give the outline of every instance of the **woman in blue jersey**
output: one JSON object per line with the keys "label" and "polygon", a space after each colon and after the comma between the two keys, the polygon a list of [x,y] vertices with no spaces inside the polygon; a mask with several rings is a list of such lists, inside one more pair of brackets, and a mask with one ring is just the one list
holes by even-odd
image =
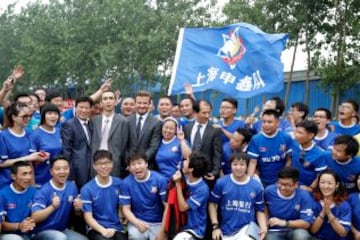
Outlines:
{"label": "woman in blue jersey", "polygon": [[30,145],[28,132],[25,129],[31,117],[31,111],[29,107],[23,104],[12,103],[7,109],[6,112],[6,116],[4,128],[0,134],[0,153],[1,157],[0,162],[0,188],[1,188],[10,184],[12,180],[11,179],[10,167],[16,162],[21,161],[40,161],[42,158],[40,153],[36,152],[29,154]]}
{"label": "woman in blue jersey", "polygon": [[352,224],[351,229],[352,235],[352,239],[356,240],[360,240],[360,191],[360,174],[358,174],[356,178],[357,190],[359,191],[350,194],[348,201],[349,201],[351,207],[352,215]]}
{"label": "woman in blue jersey", "polygon": [[172,117],[168,117],[163,121],[162,132],[162,140],[158,149],[155,159],[160,173],[164,176],[169,180],[172,176],[180,167],[181,160],[186,158],[191,154],[191,150],[185,140],[183,131],[177,127],[179,127],[178,123],[176,119]]}
{"label": "woman in blue jersey", "polygon": [[347,195],[345,188],[341,183],[340,178],[335,173],[330,170],[326,170],[320,174],[317,188],[314,193],[315,198],[317,201],[314,207],[314,215],[315,219],[310,229],[311,233],[314,234],[317,239],[324,240],[333,240],[348,239],[348,233],[351,227],[351,209],[350,204],[346,201]]}
{"label": "woman in blue jersey", "polygon": [[50,170],[50,160],[55,158],[61,154],[63,149],[61,141],[60,130],[56,126],[59,121],[60,117],[60,112],[57,106],[53,104],[45,104],[41,111],[41,117],[40,126],[36,129],[30,134],[30,152],[35,152],[40,151],[45,157],[44,161],[35,162],[34,166],[35,170],[35,180],[36,184],[41,185],[47,182],[51,179]]}

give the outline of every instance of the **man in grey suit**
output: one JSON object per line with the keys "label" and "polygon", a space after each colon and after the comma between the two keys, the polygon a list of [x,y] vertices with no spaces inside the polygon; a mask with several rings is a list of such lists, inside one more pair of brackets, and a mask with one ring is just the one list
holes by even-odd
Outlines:
{"label": "man in grey suit", "polygon": [[151,95],[148,91],[139,91],[136,95],[135,100],[135,104],[136,114],[128,117],[130,124],[131,139],[135,139],[135,145],[133,149],[145,151],[150,170],[155,168],[155,163],[154,158],[160,142],[161,138],[161,123],[158,118],[154,117],[149,112],[150,109]]}
{"label": "man in grey suit", "polygon": [[93,127],[92,140],[92,153],[94,154],[98,149],[107,150],[112,153],[114,166],[111,173],[112,176],[120,177],[124,177],[126,174],[126,153],[129,151],[127,150],[132,148],[134,144],[130,136],[130,129],[129,122],[126,118],[119,114],[115,114],[115,106],[116,104],[115,93],[111,91],[104,91],[101,96],[100,102],[102,106],[103,110],[101,115],[94,116],[91,121]]}
{"label": "man in grey suit", "polygon": [[63,154],[66,158],[70,160],[70,174],[69,179],[74,180],[76,184],[79,189],[88,182],[91,178],[91,159],[92,154],[91,149],[91,143],[92,127],[89,121],[91,110],[93,103],[92,99],[89,97],[81,97],[76,99],[75,106],[75,117],[63,123],[61,130],[61,137],[63,145]]}
{"label": "man in grey suit", "polygon": [[221,129],[213,127],[211,122],[209,122],[210,117],[211,113],[212,107],[210,103],[204,100],[199,100],[193,107],[196,117],[196,121],[189,123],[185,125],[183,130],[186,138],[191,144],[193,151],[198,151],[206,155],[210,164],[210,168],[206,176],[204,176],[208,183],[210,187],[215,183],[215,179],[219,176],[221,166],[222,150],[222,142],[221,137],[222,133]]}

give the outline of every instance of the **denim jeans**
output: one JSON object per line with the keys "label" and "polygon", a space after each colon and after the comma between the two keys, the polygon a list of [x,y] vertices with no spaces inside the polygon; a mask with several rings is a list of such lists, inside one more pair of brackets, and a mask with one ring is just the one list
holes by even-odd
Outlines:
{"label": "denim jeans", "polygon": [[35,235],[34,240],[87,240],[88,238],[82,235],[81,234],[69,229],[67,229],[63,231],[53,230],[45,230]]}
{"label": "denim jeans", "polygon": [[269,231],[265,239],[268,240],[311,240],[311,238],[312,238],[310,234],[307,230],[298,228],[300,229],[296,229],[288,231]]}

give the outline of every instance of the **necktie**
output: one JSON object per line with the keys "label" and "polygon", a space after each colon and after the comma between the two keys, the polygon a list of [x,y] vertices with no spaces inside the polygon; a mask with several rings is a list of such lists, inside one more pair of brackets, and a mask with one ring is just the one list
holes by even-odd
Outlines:
{"label": "necktie", "polygon": [[136,130],[137,140],[139,138],[141,131],[141,124],[142,116],[139,116],[138,121],[136,126]]}
{"label": "necktie", "polygon": [[101,139],[100,148],[98,149],[108,150],[108,144],[109,130],[110,126],[109,125],[109,119],[105,119],[103,129],[102,127]]}
{"label": "necktie", "polygon": [[200,130],[201,132],[202,125],[200,124],[199,123],[198,127],[197,131],[196,131],[192,147],[193,150],[195,150],[199,151],[201,146],[202,140]]}
{"label": "necktie", "polygon": [[85,127],[85,134],[87,139],[90,144],[91,141],[91,133],[89,125],[87,122],[84,122],[83,124]]}

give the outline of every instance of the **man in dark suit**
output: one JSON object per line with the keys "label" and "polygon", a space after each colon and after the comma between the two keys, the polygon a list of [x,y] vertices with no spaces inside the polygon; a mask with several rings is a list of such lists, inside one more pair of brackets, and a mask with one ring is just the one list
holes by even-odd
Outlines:
{"label": "man in dark suit", "polygon": [[89,121],[91,110],[93,103],[92,99],[88,97],[81,97],[76,100],[75,105],[75,117],[63,123],[61,130],[61,137],[63,145],[63,154],[66,158],[70,160],[71,168],[70,166],[71,171],[70,174],[69,179],[74,180],[76,184],[79,189],[86,183],[91,179],[90,173],[91,171],[91,143],[92,127]]}
{"label": "man in dark suit", "polygon": [[111,174],[112,176],[121,177],[125,176],[126,172],[126,154],[133,146],[134,145],[130,136],[130,129],[129,122],[126,118],[119,114],[115,114],[115,107],[116,101],[114,92],[110,91],[104,91],[101,96],[101,104],[103,109],[101,115],[94,116],[91,121],[93,127],[92,138],[92,153],[94,154],[98,149],[106,150],[110,151],[113,156],[113,162],[114,166]]}
{"label": "man in dark suit", "polygon": [[188,124],[184,126],[184,131],[185,137],[191,144],[193,151],[198,151],[206,155],[210,163],[210,168],[206,176],[204,176],[210,187],[214,184],[215,180],[218,176],[221,168],[222,148],[222,142],[221,137],[222,133],[221,129],[213,127],[209,120],[211,114],[212,108],[211,104],[204,100],[199,100],[193,107],[196,117],[196,121]]}
{"label": "man in dark suit", "polygon": [[133,139],[135,139],[135,149],[145,151],[150,170],[155,168],[155,163],[154,158],[160,142],[161,138],[161,123],[158,118],[154,117],[149,112],[150,109],[151,95],[148,91],[139,91],[136,95],[135,100],[135,104],[136,114],[129,117],[131,137]]}

